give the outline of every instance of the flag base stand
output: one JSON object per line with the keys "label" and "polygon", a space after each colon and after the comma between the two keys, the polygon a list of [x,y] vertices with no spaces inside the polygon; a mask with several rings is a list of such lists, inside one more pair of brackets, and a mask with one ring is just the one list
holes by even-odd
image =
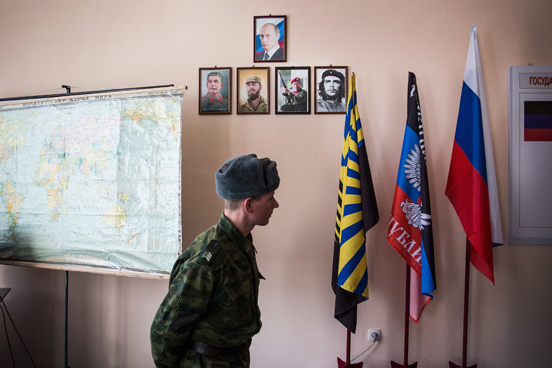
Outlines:
{"label": "flag base stand", "polygon": [[456,365],[456,364],[450,361],[449,362],[449,367],[452,368],[477,368],[477,364],[474,365],[469,367]]}
{"label": "flag base stand", "polygon": [[417,364],[419,364],[416,362],[409,365],[402,365],[393,361],[391,361],[391,367],[394,368],[417,368]]}
{"label": "flag base stand", "polygon": [[347,343],[346,350],[347,348],[346,355],[346,362],[345,362],[338,357],[337,360],[338,364],[338,368],[362,368],[363,364],[362,362],[356,363],[351,363],[350,359],[351,341],[351,332],[348,328],[347,331]]}
{"label": "flag base stand", "polygon": [[338,364],[338,368],[361,368],[363,367],[363,363],[362,362],[356,363],[348,363],[343,361],[339,358],[337,358]]}
{"label": "flag base stand", "polygon": [[411,270],[411,266],[406,262],[406,267],[405,304],[405,311],[404,346],[404,364],[400,364],[393,361],[391,361],[391,368],[417,368],[417,362],[408,365],[409,339],[409,330],[410,314],[409,310],[410,306],[410,292]]}
{"label": "flag base stand", "polygon": [[449,362],[449,368],[476,368],[477,364],[467,367],[466,363],[467,359],[467,345],[468,323],[469,296],[470,272],[471,243],[466,236],[466,250],[465,273],[465,282],[464,305],[463,335],[463,344],[462,361],[462,365],[460,366],[450,361]]}

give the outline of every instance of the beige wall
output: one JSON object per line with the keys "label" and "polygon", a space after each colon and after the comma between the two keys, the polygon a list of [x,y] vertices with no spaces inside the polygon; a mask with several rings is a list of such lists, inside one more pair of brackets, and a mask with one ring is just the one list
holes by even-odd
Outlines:
{"label": "beige wall", "polygon": [[[424,367],[446,367],[449,361],[461,362],[464,246],[464,233],[452,207],[444,195],[471,26],[477,24],[496,161],[503,225],[507,236],[508,200],[508,65],[552,65],[552,2],[546,0],[385,1],[381,0],[308,1],[78,0],[68,1],[0,0],[0,98],[49,90],[60,86],[118,88],[172,83],[189,87],[183,103],[183,243],[188,244],[198,233],[217,221],[223,205],[214,190],[214,171],[229,157],[253,152],[276,159],[283,182],[276,195],[280,203],[268,227],[254,229],[259,266],[264,276],[260,298],[264,327],[252,345],[253,368],[308,367],[335,368],[337,356],[344,357],[346,331],[333,317],[333,294],[330,288],[332,252],[338,177],[344,117],[312,115],[282,116],[198,116],[198,68],[216,66],[234,67],[251,67],[253,15],[288,15],[289,61],[301,66],[346,65],[356,73],[359,103],[382,221],[368,235],[370,299],[359,307],[358,333],[353,336],[353,356],[368,347],[367,328],[382,328],[383,339],[361,358],[369,367],[388,367],[391,359],[402,363],[403,339],[404,261],[385,240],[405,122],[408,70],[417,74],[426,139],[435,231],[435,247],[438,289],[418,324],[411,323],[410,358]],[[552,290],[551,245],[506,245],[495,250],[495,287],[479,273],[472,272],[468,363],[484,367],[547,367],[552,359]],[[72,272],[70,276],[70,365],[74,367],[153,367],[149,351],[149,326],[168,282]],[[39,367],[61,367],[64,359],[64,272],[0,265],[0,286],[14,288],[5,302]],[[4,334],[0,333],[0,365],[11,364]],[[20,343],[12,339],[18,366],[29,366]],[[275,67],[287,64],[270,64],[272,77]]]}

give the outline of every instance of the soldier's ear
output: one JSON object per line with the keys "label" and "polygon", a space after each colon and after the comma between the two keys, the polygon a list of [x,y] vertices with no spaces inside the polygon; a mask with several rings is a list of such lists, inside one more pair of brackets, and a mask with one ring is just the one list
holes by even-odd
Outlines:
{"label": "soldier's ear", "polygon": [[242,204],[243,208],[246,213],[250,214],[253,212],[253,208],[252,201],[253,203],[253,198],[248,198],[244,200]]}

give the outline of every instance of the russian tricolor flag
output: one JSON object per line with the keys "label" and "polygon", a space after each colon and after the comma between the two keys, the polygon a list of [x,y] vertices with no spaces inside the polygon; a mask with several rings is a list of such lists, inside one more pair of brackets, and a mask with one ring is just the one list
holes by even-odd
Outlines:
{"label": "russian tricolor flag", "polygon": [[457,125],[446,191],[447,196],[453,205],[457,213],[471,245],[471,262],[477,269],[494,283],[493,260],[492,247],[503,244],[495,169],[489,123],[476,29],[476,25],[472,25],[468,54],[466,64]]}

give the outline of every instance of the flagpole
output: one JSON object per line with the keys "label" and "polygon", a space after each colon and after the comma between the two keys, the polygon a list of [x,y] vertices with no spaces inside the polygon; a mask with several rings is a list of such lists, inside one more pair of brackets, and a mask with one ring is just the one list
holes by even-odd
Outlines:
{"label": "flagpole", "polygon": [[411,267],[406,261],[406,284],[405,291],[406,289],[405,296],[405,316],[404,320],[405,324],[404,332],[405,330],[404,341],[404,367],[408,367],[408,363],[409,341],[409,323],[410,291],[410,286],[411,276],[410,271]]}
{"label": "flagpole", "polygon": [[470,258],[471,244],[466,236],[466,250],[465,273],[464,308],[463,336],[462,364],[462,368],[466,368],[467,358],[467,345],[468,323],[469,301],[469,295],[470,273]]}
{"label": "flagpole", "polygon": [[404,330],[404,355],[403,366],[391,360],[391,368],[400,368],[402,367],[407,368],[417,368],[417,362],[416,362],[408,366],[409,341],[410,303],[410,293],[411,271],[411,266],[406,262],[406,269],[405,302],[405,316],[404,321],[405,325]]}
{"label": "flagpole", "polygon": [[347,360],[343,361],[338,357],[337,359],[338,363],[338,368],[360,368],[364,367],[362,362],[356,363],[351,363],[350,353],[351,349],[351,332],[348,328],[347,330],[347,338],[346,355],[346,359]]}
{"label": "flagpole", "polygon": [[351,340],[351,332],[348,328],[347,331],[347,341],[346,362],[348,366],[350,364],[350,360]]}
{"label": "flagpole", "polygon": [[[465,279],[464,302],[464,309],[463,332],[463,339],[462,362],[462,366],[459,366],[450,361],[449,362],[449,368],[466,368],[467,360],[467,346],[468,324],[469,297],[470,270],[471,244],[468,238],[466,236],[466,250],[465,273]],[[476,368],[477,364],[470,367],[468,368]]]}

